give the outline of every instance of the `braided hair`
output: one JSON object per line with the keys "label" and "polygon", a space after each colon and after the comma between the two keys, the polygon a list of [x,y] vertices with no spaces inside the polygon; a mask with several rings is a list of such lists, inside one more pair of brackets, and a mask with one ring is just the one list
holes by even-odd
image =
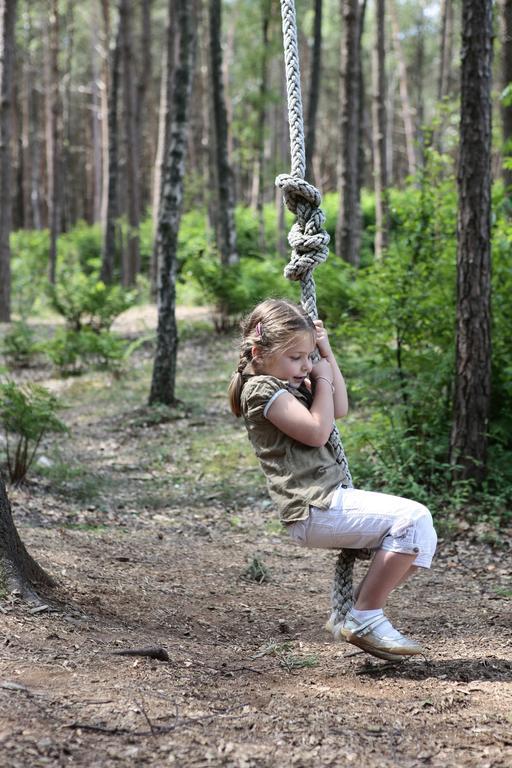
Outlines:
{"label": "braided hair", "polygon": [[253,369],[257,368],[256,362],[253,358],[253,350],[256,346],[260,351],[259,360],[264,359],[272,354],[285,351],[291,344],[295,336],[307,332],[314,334],[315,329],[312,321],[302,307],[284,299],[269,299],[260,303],[241,322],[242,339],[241,337],[239,364],[231,379],[228,391],[229,402],[232,411],[237,417],[241,417],[241,395],[245,379],[245,371],[252,362]]}

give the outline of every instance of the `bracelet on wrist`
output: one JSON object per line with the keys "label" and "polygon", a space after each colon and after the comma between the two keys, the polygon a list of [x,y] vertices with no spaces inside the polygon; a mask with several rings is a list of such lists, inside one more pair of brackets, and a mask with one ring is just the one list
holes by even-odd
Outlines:
{"label": "bracelet on wrist", "polygon": [[333,395],[335,392],[335,388],[334,383],[327,378],[322,376],[317,376],[315,380],[317,381],[320,380],[324,380],[328,383],[329,383],[331,387],[332,393]]}

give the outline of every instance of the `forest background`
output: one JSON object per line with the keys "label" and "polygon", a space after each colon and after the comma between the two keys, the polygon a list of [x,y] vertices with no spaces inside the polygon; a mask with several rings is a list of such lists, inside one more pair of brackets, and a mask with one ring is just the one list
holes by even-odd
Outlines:
{"label": "forest background", "polygon": [[[25,464],[8,453],[8,441],[0,444],[12,481],[23,479],[32,443],[37,443],[37,403],[47,427],[59,429],[54,399],[32,390],[16,401],[16,387],[9,373],[43,358],[62,375],[76,375],[95,365],[119,374],[139,343],[155,344],[154,336],[131,343],[110,331],[114,318],[133,304],[159,300],[160,318],[150,403],[175,406],[174,379],[178,341],[175,323],[164,339],[162,307],[172,316],[177,303],[213,306],[215,333],[231,333],[242,313],[267,295],[299,296],[297,288],[282,277],[287,255],[286,232],[291,223],[274,183],[275,175],[289,169],[289,144],[279,2],[268,0],[236,0],[184,3],[180,0],[8,2],[2,6],[2,53],[0,319],[8,323],[3,338],[5,365],[1,413],[6,434],[23,431],[22,415],[29,421]],[[296,3],[306,124],[307,177],[321,189],[332,254],[316,273],[319,311],[329,328],[349,384],[352,413],[344,439],[358,485],[411,496],[427,503],[446,525],[459,513],[497,525],[510,519],[512,406],[510,296],[512,292],[510,174],[512,50],[512,4],[441,2],[300,0]],[[484,12],[488,46],[474,53],[485,77],[464,92],[464,61],[469,61],[476,38],[469,28],[480,10]],[[471,126],[483,142],[463,145],[464,108],[474,99],[479,117]],[[34,322],[56,312],[66,320],[48,338],[34,330]],[[484,195],[475,202],[483,218],[473,215],[461,191],[468,178]],[[474,327],[484,329],[464,350],[457,342],[467,312]],[[470,381],[461,397],[461,372],[470,369]],[[155,381],[163,361],[167,373],[163,384]],[[473,299],[464,310],[464,282]],[[464,263],[478,265],[479,273],[464,272]]]}

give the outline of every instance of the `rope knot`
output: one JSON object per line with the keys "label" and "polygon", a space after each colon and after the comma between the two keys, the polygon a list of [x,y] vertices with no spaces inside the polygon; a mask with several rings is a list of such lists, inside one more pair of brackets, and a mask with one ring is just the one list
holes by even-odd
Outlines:
{"label": "rope knot", "polygon": [[289,210],[296,215],[297,219],[288,236],[288,241],[292,249],[290,261],[283,272],[288,279],[297,281],[303,279],[328,258],[328,245],[330,238],[324,228],[325,216],[320,208],[321,198],[320,192],[312,185],[300,178],[287,174],[281,174],[276,179],[276,184],[283,192],[285,202]]}

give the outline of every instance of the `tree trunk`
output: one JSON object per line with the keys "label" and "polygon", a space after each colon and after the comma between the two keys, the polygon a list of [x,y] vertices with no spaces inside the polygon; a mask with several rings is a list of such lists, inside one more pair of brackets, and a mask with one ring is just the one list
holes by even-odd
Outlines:
{"label": "tree trunk", "polygon": [[415,132],[409,94],[409,90],[406,64],[401,42],[400,31],[396,6],[396,0],[391,0],[390,5],[390,9],[395,50],[398,62],[399,87],[400,93],[402,117],[404,128],[407,160],[408,174],[412,176],[416,171],[416,159],[414,143],[415,141]]}
{"label": "tree trunk", "polygon": [[120,65],[121,29],[118,21],[116,33],[111,35],[110,42],[108,97],[108,181],[105,226],[103,237],[102,260],[101,279],[108,284],[113,282],[116,254],[116,224],[119,214],[118,191],[119,143],[118,116],[118,102],[120,71]]}
{"label": "tree trunk", "polygon": [[119,5],[120,23],[122,46],[123,93],[125,140],[126,172],[126,182],[128,230],[125,246],[123,250],[122,271],[122,282],[124,286],[134,286],[140,268],[139,231],[140,208],[138,168],[139,151],[137,129],[133,64],[134,51],[133,47],[131,21],[131,9],[129,0],[120,0]]}
{"label": "tree trunk", "polygon": [[151,295],[156,298],[159,266],[158,261],[157,233],[160,202],[162,198],[162,182],[165,163],[168,149],[171,118],[170,109],[172,98],[172,90],[174,67],[176,33],[174,19],[174,0],[168,0],[166,35],[162,52],[158,132],[157,147],[154,174],[152,214],[153,222],[153,247],[151,265]]}
{"label": "tree trunk", "polygon": [[135,146],[137,151],[136,162],[137,175],[136,182],[138,188],[139,206],[139,217],[142,210],[141,201],[148,199],[150,186],[146,171],[150,164],[147,160],[147,141],[148,131],[144,129],[152,125],[154,110],[153,100],[150,99],[152,82],[151,29],[151,0],[141,0],[140,5],[141,21],[140,60],[139,76],[137,80],[135,118],[136,140]]}
{"label": "tree trunk", "polygon": [[0,4],[0,143],[0,322],[10,322],[11,303],[10,236],[12,217],[12,195],[11,191],[12,181],[11,141],[13,77],[15,44],[15,28],[16,6],[15,0],[3,0]]}
{"label": "tree trunk", "polygon": [[108,203],[109,179],[109,102],[110,82],[109,57],[111,30],[110,19],[110,5],[109,0],[101,0],[101,10],[102,20],[100,38],[101,60],[101,76],[100,101],[101,121],[102,169],[101,192],[101,211],[100,218],[103,234],[106,230]]}
{"label": "tree trunk", "polygon": [[100,51],[98,25],[95,12],[92,26],[91,47],[92,81],[91,85],[92,95],[92,108],[91,113],[93,145],[92,150],[93,184],[93,194],[92,217],[94,223],[101,222],[102,206],[102,201],[101,197],[103,188],[102,161],[103,157],[103,136],[101,110],[102,102],[99,83],[101,75],[100,64],[101,60],[99,56]]}
{"label": "tree trunk", "polygon": [[4,481],[0,475],[0,585],[5,591],[19,593],[24,598],[32,602],[39,602],[39,598],[34,590],[43,587],[49,587],[55,584],[53,580],[37,563],[29,554],[21,540],[13,520],[11,508],[7,495]]}
{"label": "tree trunk", "polygon": [[59,206],[60,200],[59,169],[59,116],[60,112],[59,95],[59,70],[58,65],[59,43],[59,13],[58,0],[50,0],[48,25],[47,74],[47,99],[46,103],[47,121],[47,165],[48,187],[48,214],[50,234],[50,246],[48,272],[48,278],[51,284],[55,283],[56,275],[57,239],[59,231]]}
{"label": "tree trunk", "polygon": [[451,442],[451,460],[454,478],[475,481],[479,486],[485,475],[488,437],[487,433],[490,401],[491,347],[490,306],[490,278],[491,266],[490,243],[491,177],[491,90],[492,68],[492,0],[463,0],[462,10],[461,93],[460,146],[458,181],[459,195],[458,225],[456,362],[453,419]]}
{"label": "tree trunk", "polygon": [[453,49],[453,29],[454,17],[453,0],[442,0],[441,19],[441,44],[440,61],[437,98],[441,101],[450,93]]}
{"label": "tree trunk", "polygon": [[373,90],[372,107],[374,179],[375,203],[375,238],[374,242],[375,258],[380,260],[387,246],[388,228],[387,173],[386,128],[386,88],[385,65],[385,0],[376,0],[375,9],[375,39],[372,58]]}
{"label": "tree trunk", "polygon": [[[503,0],[503,35],[502,58],[503,88],[508,86],[512,89],[512,0]],[[510,163],[512,156],[512,93],[510,93],[507,104],[502,106],[503,153]],[[512,168],[503,167],[503,181],[505,186],[509,191],[512,186]]]}
{"label": "tree trunk", "polygon": [[234,212],[235,207],[234,192],[234,181],[228,157],[228,130],[227,115],[224,94],[221,35],[222,26],[221,13],[221,0],[210,0],[209,9],[210,51],[210,64],[213,110],[213,122],[216,165],[217,204],[216,229],[216,241],[222,265],[230,265],[238,261]]}
{"label": "tree trunk", "polygon": [[359,266],[360,258],[361,224],[360,193],[360,144],[361,138],[359,130],[360,121],[361,77],[361,42],[362,8],[357,0],[341,0],[341,9],[343,21],[341,56],[341,148],[339,160],[338,183],[340,201],[336,232],[336,254],[343,259],[355,266]]}
{"label": "tree trunk", "polygon": [[313,160],[315,152],[316,136],[316,122],[320,90],[321,62],[322,36],[322,20],[323,0],[314,0],[314,25],[313,48],[309,84],[309,95],[307,113],[305,145],[306,161],[306,169],[305,178],[310,181],[313,179]]}
{"label": "tree trunk", "polygon": [[172,405],[175,401],[175,381],[178,338],[175,311],[176,291],[177,249],[179,228],[182,209],[190,100],[196,49],[196,17],[195,4],[187,0],[175,0],[176,21],[179,38],[179,52],[172,97],[171,111],[172,117],[169,146],[165,167],[157,233],[159,270],[157,346],[154,363],[149,403],[161,403]]}

